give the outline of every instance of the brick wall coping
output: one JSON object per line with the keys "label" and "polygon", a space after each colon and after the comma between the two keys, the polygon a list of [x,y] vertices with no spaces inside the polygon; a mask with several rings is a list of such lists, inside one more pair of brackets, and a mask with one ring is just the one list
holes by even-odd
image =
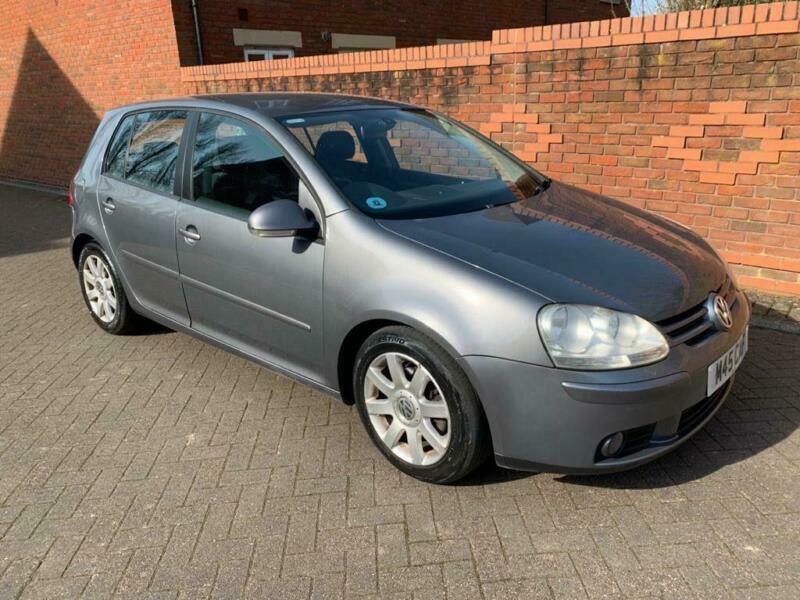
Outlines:
{"label": "brick wall coping", "polygon": [[783,2],[712,9],[546,26],[495,30],[491,40],[441,45],[302,57],[285,60],[244,62],[188,67],[181,68],[182,81],[232,80],[385,71],[395,71],[489,65],[493,55],[525,52],[618,46],[798,32],[800,28],[800,12],[797,0]]}

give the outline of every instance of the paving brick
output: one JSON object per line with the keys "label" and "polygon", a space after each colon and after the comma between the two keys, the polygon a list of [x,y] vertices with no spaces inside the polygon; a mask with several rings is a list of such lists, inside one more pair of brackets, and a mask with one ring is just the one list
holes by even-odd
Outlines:
{"label": "paving brick", "polygon": [[[354,411],[297,384],[176,333],[162,332],[119,339],[99,332],[84,311],[63,239],[67,232],[65,206],[52,198],[25,196],[25,211],[7,211],[30,240],[0,240],[0,531],[0,597],[20,597],[253,598],[590,598],[662,596],[716,598],[797,597],[797,548],[800,541],[800,346],[795,335],[752,328],[750,350],[728,402],[707,427],[677,452],[637,470],[609,476],[573,477],[511,473],[488,465],[461,486],[431,486],[414,481],[393,469],[371,446]],[[7,282],[33,267],[41,272],[28,309]],[[795,304],[771,301],[763,311],[788,314]],[[13,207],[16,193],[0,187],[0,202]],[[36,244],[37,237],[54,241],[20,252],[20,244]]]}
{"label": "paving brick", "polygon": [[376,526],[377,538],[377,563],[379,568],[387,568],[404,566],[408,566],[408,548],[406,540],[406,533],[404,524],[390,524]]}

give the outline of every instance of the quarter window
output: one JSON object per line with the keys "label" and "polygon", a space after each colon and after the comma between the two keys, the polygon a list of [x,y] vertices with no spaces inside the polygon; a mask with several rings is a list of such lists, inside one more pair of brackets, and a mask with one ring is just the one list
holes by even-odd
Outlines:
{"label": "quarter window", "polygon": [[298,202],[299,178],[280,149],[256,127],[235,118],[209,113],[201,113],[194,147],[193,162],[193,196],[196,201],[210,201],[227,205],[248,214],[257,207],[277,199],[287,199]]}
{"label": "quarter window", "polygon": [[170,193],[173,188],[176,167],[182,133],[187,119],[187,111],[157,111],[136,115],[125,167],[125,178],[134,183],[161,192]]}
{"label": "quarter window", "polygon": [[130,137],[132,126],[136,115],[132,115],[125,118],[118,128],[110,145],[107,157],[106,168],[106,173],[120,178],[124,177],[125,163]]}

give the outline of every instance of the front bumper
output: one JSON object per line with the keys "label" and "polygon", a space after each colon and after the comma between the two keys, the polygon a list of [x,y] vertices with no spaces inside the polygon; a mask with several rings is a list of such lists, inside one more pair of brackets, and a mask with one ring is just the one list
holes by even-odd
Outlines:
{"label": "front bumper", "polygon": [[[659,363],[635,369],[597,372],[563,370],[485,356],[465,356],[459,360],[481,399],[490,427],[498,465],[520,470],[572,473],[612,472],[637,466],[670,452],[688,439],[710,420],[723,403],[732,386],[733,378],[710,397],[706,396],[707,368],[744,334],[751,313],[745,294],[741,295],[734,312],[734,327],[729,331],[717,333],[693,347],[683,344],[672,348],[669,356]],[[611,458],[604,458],[599,451],[601,442],[615,432],[624,432],[623,448]]]}

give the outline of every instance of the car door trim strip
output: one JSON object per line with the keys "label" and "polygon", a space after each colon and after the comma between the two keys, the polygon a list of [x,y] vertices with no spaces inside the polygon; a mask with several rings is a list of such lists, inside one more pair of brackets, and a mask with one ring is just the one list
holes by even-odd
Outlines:
{"label": "car door trim strip", "polygon": [[172,269],[151,261],[129,251],[124,249],[120,249],[120,253],[131,260],[151,269],[166,275],[178,278],[178,273]]}
{"label": "car door trim strip", "polygon": [[220,297],[231,302],[238,304],[246,308],[274,318],[306,331],[311,331],[311,326],[308,324],[240,297],[236,296],[225,291],[182,274],[180,277],[182,282],[196,288]]}

